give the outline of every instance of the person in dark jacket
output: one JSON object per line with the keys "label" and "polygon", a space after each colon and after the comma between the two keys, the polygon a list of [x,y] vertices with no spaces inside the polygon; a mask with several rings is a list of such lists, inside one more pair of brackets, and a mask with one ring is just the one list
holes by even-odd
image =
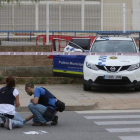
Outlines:
{"label": "person in dark jacket", "polygon": [[[34,87],[34,85],[30,83],[27,83],[25,86],[25,90],[27,93],[27,94],[31,96],[34,95],[34,96],[33,100],[32,98],[28,106],[29,109],[32,113],[32,115],[25,119],[25,123],[26,122],[33,118],[33,122],[35,122],[31,125],[36,126],[45,126],[47,122],[51,121],[52,126],[53,125],[56,125],[58,122],[58,116],[56,116],[56,112],[55,107],[56,100],[55,96],[50,93],[47,89],[40,87]],[[48,109],[52,111],[54,115],[51,118],[46,116],[46,112]]]}
{"label": "person in dark jacket", "polygon": [[20,106],[19,99],[19,93],[17,89],[15,87],[15,79],[11,76],[10,76],[6,78],[6,86],[2,87],[0,90],[0,115],[1,119],[0,122],[0,126],[3,127],[6,125],[7,129],[11,130],[14,127],[23,127],[23,121],[19,114],[15,111],[15,107],[19,107]]}

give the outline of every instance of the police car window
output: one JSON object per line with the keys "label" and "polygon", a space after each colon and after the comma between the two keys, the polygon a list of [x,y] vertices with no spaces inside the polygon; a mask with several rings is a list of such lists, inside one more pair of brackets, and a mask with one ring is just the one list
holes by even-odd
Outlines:
{"label": "police car window", "polygon": [[103,40],[105,41],[99,40],[101,41],[95,41],[92,47],[91,52],[128,52],[135,53],[137,52],[136,50],[136,46],[135,48],[134,42],[130,41],[126,41],[122,40],[124,41],[116,40]]}

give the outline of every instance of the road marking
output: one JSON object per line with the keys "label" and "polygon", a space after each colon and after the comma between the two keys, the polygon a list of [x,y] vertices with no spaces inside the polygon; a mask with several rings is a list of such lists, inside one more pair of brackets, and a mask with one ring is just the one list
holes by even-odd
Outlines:
{"label": "road marking", "polygon": [[140,136],[120,136],[118,137],[122,140],[140,140]]}
{"label": "road marking", "polygon": [[122,124],[120,125],[127,124],[140,124],[140,121],[105,121],[101,122],[94,122],[95,124],[100,125],[119,125]]}
{"label": "road marking", "polygon": [[35,135],[40,134],[44,134],[49,133],[47,131],[39,130],[37,131],[35,131],[23,132],[25,134],[30,134]]}
{"label": "road marking", "polygon": [[135,113],[139,113],[140,111],[140,110],[93,110],[89,111],[75,111],[76,113],[81,114],[86,114],[95,113],[93,114],[100,113],[130,113],[134,112]]}
{"label": "road marking", "polygon": [[105,129],[109,132],[140,132],[140,128],[107,128]]}
{"label": "road marking", "polygon": [[118,118],[116,119],[129,118],[140,118],[140,115],[114,115],[112,116],[83,116],[87,119],[113,119]]}
{"label": "road marking", "polygon": [[[81,114],[92,114],[90,115],[96,114],[100,114],[100,117],[99,115],[97,116],[93,115],[95,116],[82,116],[87,119],[91,119],[95,120],[93,119],[101,120],[101,119],[105,121],[100,121],[96,122],[92,121],[96,124],[99,125],[119,125],[123,126],[121,125],[134,124],[140,124],[140,121],[106,121],[104,120],[111,119],[125,119],[140,118],[140,115],[117,115],[113,114],[115,115],[109,114],[110,113],[140,113],[140,110],[104,110],[94,111],[96,110],[92,111],[93,110],[89,111],[75,111],[76,113]],[[140,128],[105,128],[105,130],[111,133],[121,133],[130,132],[128,133],[136,132],[140,132]],[[140,136],[118,136],[119,139],[124,140],[140,140]],[[109,113],[108,114],[106,117],[105,114],[106,114]],[[108,116],[111,115],[113,116]]]}

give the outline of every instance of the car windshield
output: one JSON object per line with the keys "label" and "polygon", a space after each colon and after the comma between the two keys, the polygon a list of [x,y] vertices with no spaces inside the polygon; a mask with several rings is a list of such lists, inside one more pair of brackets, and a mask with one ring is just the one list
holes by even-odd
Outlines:
{"label": "car windshield", "polygon": [[103,41],[105,40],[101,40],[99,41],[95,41],[93,44],[92,49],[91,47],[91,52],[120,52],[125,53],[123,52],[135,53],[137,52],[134,42],[130,41],[118,40],[107,40]]}

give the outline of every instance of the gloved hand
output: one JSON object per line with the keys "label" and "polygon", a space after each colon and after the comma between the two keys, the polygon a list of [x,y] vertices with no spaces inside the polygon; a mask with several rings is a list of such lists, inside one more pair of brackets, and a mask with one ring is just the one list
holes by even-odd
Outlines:
{"label": "gloved hand", "polygon": [[26,122],[25,118],[24,120],[23,118],[23,124],[27,123]]}

